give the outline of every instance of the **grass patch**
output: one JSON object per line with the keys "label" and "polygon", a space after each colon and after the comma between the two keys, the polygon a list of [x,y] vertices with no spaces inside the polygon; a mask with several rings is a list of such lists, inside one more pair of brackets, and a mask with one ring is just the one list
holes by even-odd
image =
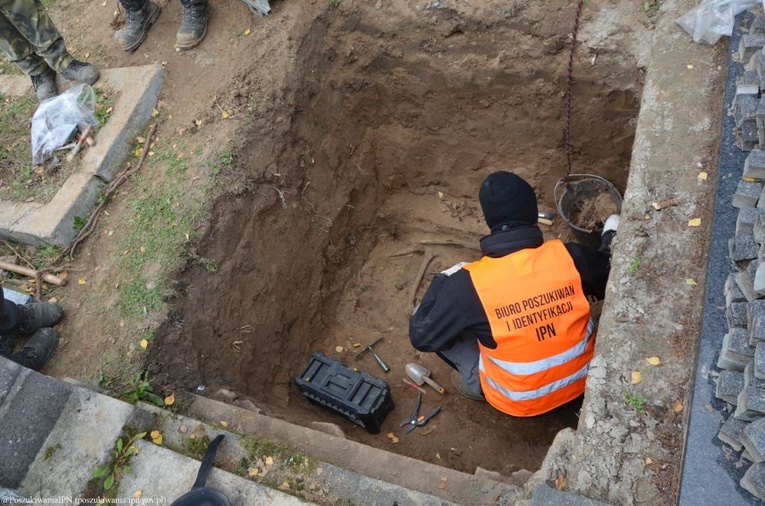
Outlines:
{"label": "grass patch", "polygon": [[189,456],[193,457],[198,460],[202,459],[210,443],[210,437],[206,434],[201,434],[203,435],[198,435],[194,438],[187,438],[185,445]]}
{"label": "grass patch", "polygon": [[29,127],[31,119],[37,107],[37,101],[35,96],[30,94],[19,97],[0,95],[2,106],[0,110],[0,199],[22,201],[34,196],[34,192],[28,188],[37,179],[31,167],[31,141]]}
{"label": "grass patch", "polygon": [[285,446],[278,444],[266,439],[256,439],[248,437],[242,437],[242,444],[246,451],[251,462],[253,462],[270,457],[292,471],[301,474],[310,474],[314,472],[318,466],[317,460],[301,451]]}
{"label": "grass patch", "polygon": [[56,445],[47,446],[44,452],[44,459],[42,460],[46,461],[52,457],[60,448],[61,450],[61,444],[59,443],[54,444]]}

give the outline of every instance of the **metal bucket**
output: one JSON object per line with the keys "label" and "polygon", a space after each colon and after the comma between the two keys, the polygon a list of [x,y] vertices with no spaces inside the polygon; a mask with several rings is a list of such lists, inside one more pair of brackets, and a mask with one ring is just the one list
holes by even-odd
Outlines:
{"label": "metal bucket", "polygon": [[554,190],[554,197],[558,213],[571,229],[578,242],[589,246],[596,247],[600,246],[600,237],[602,230],[602,226],[591,230],[579,227],[570,220],[571,216],[580,211],[584,202],[592,200],[603,194],[609,195],[616,207],[616,214],[621,213],[622,197],[616,188],[608,181],[600,176],[587,174],[569,174],[565,181],[559,180],[556,184]]}

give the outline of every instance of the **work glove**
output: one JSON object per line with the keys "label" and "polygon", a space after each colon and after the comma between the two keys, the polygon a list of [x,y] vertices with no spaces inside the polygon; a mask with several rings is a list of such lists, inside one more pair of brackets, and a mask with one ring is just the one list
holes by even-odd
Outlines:
{"label": "work glove", "polygon": [[601,235],[603,236],[609,232],[616,232],[620,221],[620,216],[616,214],[613,214],[608,217],[606,221]]}
{"label": "work glove", "polygon": [[440,274],[442,274],[448,277],[460,270],[462,267],[468,264],[468,262],[460,262],[445,270],[440,272]]}

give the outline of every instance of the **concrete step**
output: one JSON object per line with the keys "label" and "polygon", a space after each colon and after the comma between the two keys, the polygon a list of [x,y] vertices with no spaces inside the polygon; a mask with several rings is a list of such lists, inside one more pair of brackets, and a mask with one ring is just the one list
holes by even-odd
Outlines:
{"label": "concrete step", "polygon": [[252,410],[242,408],[201,396],[194,396],[190,404],[183,409],[188,417],[219,427],[221,421],[227,422],[227,430],[251,438],[265,439],[304,453],[311,458],[343,470],[351,470],[359,477],[367,477],[400,489],[432,496],[440,500],[465,505],[511,504],[523,498],[523,483],[502,482],[491,478],[491,473],[472,475],[367,446],[344,438],[339,428],[333,431],[335,435],[287,423]]}

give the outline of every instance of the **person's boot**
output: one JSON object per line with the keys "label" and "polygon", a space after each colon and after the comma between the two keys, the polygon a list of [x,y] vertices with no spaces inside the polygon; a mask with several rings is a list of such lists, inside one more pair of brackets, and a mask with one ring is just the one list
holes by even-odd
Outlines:
{"label": "person's boot", "polygon": [[183,18],[176,38],[177,46],[181,49],[190,49],[197,46],[205,37],[210,13],[210,7],[207,0],[192,0],[182,4],[182,11]]}
{"label": "person's boot", "polygon": [[57,96],[56,75],[54,71],[50,67],[46,67],[46,69],[40,74],[36,76],[31,76],[31,79],[38,101],[41,102],[50,98]]}
{"label": "person's boot", "polygon": [[11,356],[10,359],[19,364],[32,370],[39,371],[51,358],[58,344],[58,333],[53,329],[48,327],[37,330],[18,353]]}
{"label": "person's boot", "polygon": [[463,377],[456,370],[452,370],[451,375],[451,380],[452,384],[457,391],[462,395],[473,400],[484,402],[486,402],[485,398],[481,392],[476,392],[471,389]]}
{"label": "person's boot", "polygon": [[21,320],[17,330],[21,333],[34,333],[39,329],[45,327],[51,327],[63,319],[64,313],[63,307],[56,303],[44,302],[36,302],[17,306],[21,313]]}
{"label": "person's boot", "polygon": [[147,0],[143,7],[136,11],[125,11],[125,25],[115,33],[115,38],[125,52],[131,52],[137,49],[145,39],[149,28],[157,19],[161,10],[160,6],[151,0]]}
{"label": "person's boot", "polygon": [[90,64],[76,60],[72,60],[65,70],[61,73],[65,78],[90,85],[92,85],[100,78],[100,72],[96,67]]}

